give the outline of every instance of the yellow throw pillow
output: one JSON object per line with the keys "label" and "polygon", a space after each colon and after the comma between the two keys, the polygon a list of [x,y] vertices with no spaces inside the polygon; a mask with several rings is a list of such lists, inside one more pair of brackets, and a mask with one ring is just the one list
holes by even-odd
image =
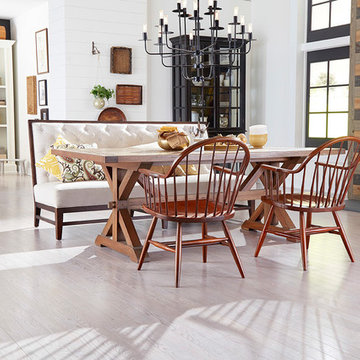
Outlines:
{"label": "yellow throw pillow", "polygon": [[51,152],[51,148],[54,147],[61,145],[68,144],[70,143],[60,135],[59,135],[56,140],[54,144],[50,148],[44,157],[38,161],[35,165],[35,166],[43,169],[49,173],[53,175],[61,181],[62,181],[61,171],[57,160],[55,156]]}
{"label": "yellow throw pillow", "polygon": [[[170,169],[170,166],[164,165],[160,166],[153,166],[151,167],[151,171],[154,171],[164,175],[167,174]],[[185,176],[186,174],[186,165],[179,165],[175,170],[175,176]],[[188,164],[188,175],[198,175],[197,166]]]}
{"label": "yellow throw pillow", "polygon": [[[188,164],[188,175],[198,175],[198,170],[197,166],[192,164]],[[184,176],[186,173],[186,165],[180,165],[180,166],[184,172]]]}

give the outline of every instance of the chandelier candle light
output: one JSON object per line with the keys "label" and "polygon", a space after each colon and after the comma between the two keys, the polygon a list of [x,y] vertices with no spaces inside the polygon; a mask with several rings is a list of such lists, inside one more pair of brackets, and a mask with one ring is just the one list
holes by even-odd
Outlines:
{"label": "chandelier candle light", "polygon": [[173,34],[169,29],[168,17],[162,9],[159,14],[158,36],[158,40],[155,46],[159,47],[155,53],[148,50],[148,40],[147,24],[143,28],[143,38],[145,50],[147,54],[161,57],[161,61],[164,66],[168,68],[174,68],[174,64],[173,59],[178,56],[182,74],[185,79],[197,82],[202,82],[210,80],[215,76],[214,66],[219,59],[224,57],[228,58],[228,63],[231,68],[234,65],[236,56],[242,54],[249,54],[253,40],[252,27],[251,23],[246,28],[244,15],[239,17],[239,8],[235,6],[234,11],[233,21],[228,24],[227,33],[228,47],[220,49],[217,45],[219,34],[225,28],[220,26],[220,8],[217,0],[208,0],[208,6],[207,11],[203,15],[209,18],[210,44],[201,48],[201,43],[202,21],[204,18],[200,16],[200,0],[193,0],[193,14],[188,14],[187,4],[186,0],[177,0],[177,8],[172,11],[178,15],[178,27],[179,35],[181,39],[179,47],[174,47],[169,44],[169,35]]}

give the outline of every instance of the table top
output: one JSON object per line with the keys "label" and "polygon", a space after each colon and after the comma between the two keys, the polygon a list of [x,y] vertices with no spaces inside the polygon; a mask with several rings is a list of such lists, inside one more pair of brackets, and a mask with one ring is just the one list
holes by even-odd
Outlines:
{"label": "table top", "polygon": [[[147,144],[118,149],[114,148],[106,148],[70,149],[53,149],[52,153],[56,155],[93,161],[100,164],[133,163],[160,163],[158,164],[172,163],[181,153],[181,151],[165,151],[158,147],[157,143]],[[313,148],[277,147],[266,147],[262,149],[256,149],[249,147],[252,162],[258,162],[277,161],[282,162],[295,157],[303,158],[310,154]],[[211,161],[212,151],[204,151],[202,157],[204,163]],[[228,151],[228,159],[231,160],[235,155],[236,151]],[[198,152],[189,155],[189,162],[192,156],[194,160],[198,160]],[[223,153],[218,150],[217,155],[220,159]],[[241,154],[237,157],[241,160]]]}

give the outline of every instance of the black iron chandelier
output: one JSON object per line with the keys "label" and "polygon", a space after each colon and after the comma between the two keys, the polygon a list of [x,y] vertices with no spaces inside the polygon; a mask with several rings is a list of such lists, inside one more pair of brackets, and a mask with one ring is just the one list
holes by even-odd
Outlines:
{"label": "black iron chandelier", "polygon": [[188,14],[187,4],[187,0],[177,0],[177,8],[172,11],[178,15],[178,28],[180,39],[180,45],[177,47],[170,45],[169,36],[174,33],[169,28],[168,16],[161,10],[157,27],[158,33],[157,43],[155,45],[159,49],[155,52],[149,51],[148,46],[149,38],[148,40],[147,24],[143,28],[143,40],[146,53],[153,56],[160,56],[162,64],[167,68],[171,68],[175,67],[173,60],[178,56],[182,74],[185,79],[200,82],[207,81],[213,79],[215,75],[214,66],[220,57],[227,56],[229,66],[234,66],[235,61],[237,56],[241,54],[248,54],[251,49],[253,38],[251,23],[246,28],[244,16],[239,16],[239,8],[235,6],[234,11],[233,22],[229,23],[227,31],[228,47],[220,49],[217,45],[220,31],[225,30],[220,25],[220,12],[222,8],[218,7],[218,0],[208,0],[208,6],[207,11],[203,15],[209,18],[210,43],[202,47],[201,42],[202,22],[204,18],[200,16],[200,0],[193,0],[193,14]]}

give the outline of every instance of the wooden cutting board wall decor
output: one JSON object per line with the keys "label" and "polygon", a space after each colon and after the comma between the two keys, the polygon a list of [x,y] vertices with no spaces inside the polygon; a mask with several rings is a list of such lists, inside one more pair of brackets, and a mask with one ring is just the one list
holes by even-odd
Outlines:
{"label": "wooden cutting board wall decor", "polygon": [[27,113],[31,115],[36,115],[37,113],[37,87],[36,76],[29,76],[26,78],[27,84]]}
{"label": "wooden cutting board wall decor", "polygon": [[142,105],[142,86],[136,85],[117,85],[116,88],[116,104],[135,105]]}
{"label": "wooden cutting board wall decor", "polygon": [[119,47],[112,47],[111,50],[111,64],[110,68],[111,73],[126,74],[131,74],[132,72],[132,50],[131,48]]}

